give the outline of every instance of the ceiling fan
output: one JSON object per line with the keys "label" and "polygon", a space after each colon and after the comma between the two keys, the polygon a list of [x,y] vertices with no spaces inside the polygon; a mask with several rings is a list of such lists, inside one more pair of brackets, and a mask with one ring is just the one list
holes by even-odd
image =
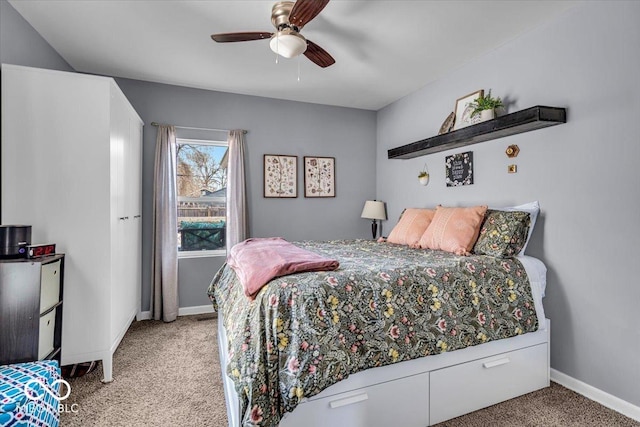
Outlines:
{"label": "ceiling fan", "polygon": [[325,68],[335,63],[334,58],[321,47],[301,35],[300,30],[320,13],[330,0],[298,0],[294,3],[290,1],[283,1],[275,3],[272,9],[271,21],[276,29],[276,33],[266,32],[247,32],[212,34],[211,38],[215,41],[220,43],[258,40],[270,38],[270,48],[277,54],[286,58],[293,58],[303,53],[306,57],[319,66]]}

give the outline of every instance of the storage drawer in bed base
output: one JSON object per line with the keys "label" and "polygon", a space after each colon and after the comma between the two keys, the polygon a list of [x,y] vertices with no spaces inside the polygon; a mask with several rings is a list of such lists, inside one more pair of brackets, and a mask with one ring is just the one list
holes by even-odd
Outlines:
{"label": "storage drawer in bed base", "polygon": [[[549,350],[550,322],[547,318],[545,330],[451,352],[368,370],[355,374],[302,403],[292,412],[285,415],[279,427],[295,427],[299,426],[326,427],[339,425],[376,427],[399,426],[427,426],[477,410],[544,387],[549,386]],[[237,399],[229,376],[223,375],[230,427],[240,426]],[[226,340],[222,323],[219,319],[219,344],[223,345]],[[226,366],[226,355],[221,354],[221,362]]]}
{"label": "storage drawer in bed base", "polygon": [[549,386],[547,360],[548,348],[546,343],[433,371],[430,375],[430,425],[438,423],[545,387]]}
{"label": "storage drawer in bed base", "polygon": [[[323,398],[302,403],[291,413],[285,415],[279,427],[301,426],[310,427],[339,426],[360,427],[383,426],[396,426],[400,424],[404,427],[423,427],[427,425],[429,416],[427,404],[429,397],[429,372],[425,373]],[[304,424],[300,424],[300,420],[304,420]]]}

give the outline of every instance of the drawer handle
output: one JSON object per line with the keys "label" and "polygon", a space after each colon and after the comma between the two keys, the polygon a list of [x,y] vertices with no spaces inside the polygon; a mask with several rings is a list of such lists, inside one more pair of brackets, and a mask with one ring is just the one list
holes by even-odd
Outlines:
{"label": "drawer handle", "polygon": [[483,363],[483,367],[488,369],[492,368],[506,364],[510,362],[509,358],[503,358],[496,360],[492,361]]}
{"label": "drawer handle", "polygon": [[367,393],[362,393],[364,394],[361,394],[330,402],[330,406],[333,410],[334,409],[344,406],[357,403],[363,401],[368,400],[368,396]]}

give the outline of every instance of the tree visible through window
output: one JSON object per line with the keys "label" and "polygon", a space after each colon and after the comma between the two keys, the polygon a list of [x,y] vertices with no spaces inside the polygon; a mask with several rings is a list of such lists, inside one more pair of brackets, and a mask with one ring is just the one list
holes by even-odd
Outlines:
{"label": "tree visible through window", "polygon": [[177,179],[176,186],[177,190],[178,250],[182,252],[195,252],[225,250],[226,212],[227,160],[227,141],[210,141],[177,139]]}

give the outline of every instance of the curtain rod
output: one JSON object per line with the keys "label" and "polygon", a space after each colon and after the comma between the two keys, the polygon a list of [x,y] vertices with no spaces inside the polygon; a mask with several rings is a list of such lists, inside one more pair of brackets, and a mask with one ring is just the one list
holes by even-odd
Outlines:
{"label": "curtain rod", "polygon": [[[180,126],[173,126],[176,128],[185,129],[196,130],[211,131],[215,131],[228,132],[231,130],[227,129],[207,128],[196,127]],[[156,127],[160,125],[159,123],[155,122],[151,122],[151,125]],[[243,134],[247,134],[247,130],[242,130]]]}

